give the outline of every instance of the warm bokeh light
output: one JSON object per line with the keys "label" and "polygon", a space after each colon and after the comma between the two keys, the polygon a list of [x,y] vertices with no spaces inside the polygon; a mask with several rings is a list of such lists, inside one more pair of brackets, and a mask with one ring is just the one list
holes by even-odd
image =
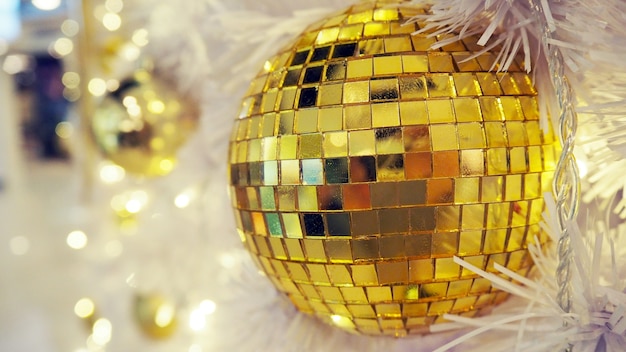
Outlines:
{"label": "warm bokeh light", "polygon": [[76,88],[79,86],[80,80],[80,75],[76,72],[68,71],[63,74],[62,79],[62,83],[68,88]]}
{"label": "warm bokeh light", "polygon": [[195,310],[191,312],[189,320],[189,325],[191,329],[195,331],[199,331],[203,330],[206,326],[206,317],[200,311],[196,310]]}
{"label": "warm bokeh light", "polygon": [[118,14],[110,12],[107,12],[103,17],[102,22],[105,28],[110,31],[114,31],[118,30],[121,26],[122,22],[121,18]]}
{"label": "warm bokeh light", "polygon": [[78,34],[79,28],[79,24],[76,20],[67,19],[62,23],[61,28],[62,33],[68,37],[72,37]]}
{"label": "warm bokeh light", "polygon": [[57,9],[61,4],[61,0],[33,0],[31,1],[32,5],[41,10],[45,11],[49,11]]}
{"label": "warm bokeh light", "polygon": [[151,101],[148,104],[148,110],[153,113],[156,114],[162,114],[165,110],[165,105],[163,101],[156,99]]}
{"label": "warm bokeh light", "polygon": [[149,40],[148,39],[148,32],[146,29],[142,28],[134,31],[132,37],[132,42],[138,46],[142,47],[148,44]]}
{"label": "warm bokeh light", "polygon": [[30,242],[26,237],[22,236],[17,236],[15,237],[14,237],[10,240],[9,245],[11,252],[15,255],[19,256],[24,255],[29,251],[30,247]]}
{"label": "warm bokeh light", "polygon": [[60,37],[62,38],[59,38],[53,43],[51,48],[52,50],[51,54],[56,54],[56,55],[61,57],[69,55],[73,50],[74,49],[74,45],[72,41],[68,38],[64,37]]}
{"label": "warm bokeh light", "polygon": [[100,173],[99,171],[100,178],[104,183],[109,184],[116,183],[122,181],[125,177],[125,170],[121,167],[117,165],[110,162],[105,161],[100,164]]}
{"label": "warm bokeh light", "polygon": [[95,96],[101,96],[105,94],[107,90],[107,86],[105,81],[103,79],[99,78],[94,78],[89,81],[88,85],[88,89],[91,94]]}
{"label": "warm bokeh light", "polygon": [[174,166],[174,162],[172,160],[168,159],[163,159],[159,164],[160,169],[165,173],[166,173],[172,170]]}
{"label": "warm bokeh light", "polygon": [[205,300],[201,302],[198,308],[192,311],[190,315],[189,321],[189,325],[191,329],[195,331],[199,331],[203,330],[206,326],[207,321],[206,320],[207,316],[213,314],[216,309],[216,305],[213,301],[209,300]]}
{"label": "warm bokeh light", "polygon": [[2,68],[6,73],[11,75],[19,73],[27,69],[29,65],[29,60],[26,55],[18,54],[14,54],[6,56],[3,63]]}
{"label": "warm bokeh light", "polygon": [[70,123],[65,121],[57,124],[56,129],[55,127],[55,132],[58,137],[62,139],[70,139],[74,132],[74,126]]}
{"label": "warm bokeh light", "polygon": [[210,300],[203,300],[200,305],[200,310],[201,310],[203,314],[208,315],[213,314],[215,311],[217,306],[216,306],[215,302],[214,302]]}
{"label": "warm bokeh light", "polygon": [[125,209],[126,197],[123,195],[115,195],[111,200],[110,204],[112,208],[115,212],[120,213],[124,211]]}
{"label": "warm bokeh light", "polygon": [[95,309],[95,305],[93,301],[91,299],[87,298],[82,298],[75,304],[74,309],[75,314],[80,318],[85,319],[90,317],[94,315]]}
{"label": "warm bokeh light", "polygon": [[181,209],[184,208],[185,208],[190,204],[191,200],[191,196],[185,193],[182,193],[177,196],[174,201],[175,206]]}
{"label": "warm bokeh light", "polygon": [[108,91],[114,91],[118,89],[120,85],[120,84],[119,80],[115,79],[110,79],[106,81],[106,86]]}
{"label": "warm bokeh light", "polygon": [[124,5],[122,0],[107,0],[105,3],[105,8],[109,11],[114,13],[118,13],[122,11]]}
{"label": "warm bokeh light", "polygon": [[75,88],[65,88],[63,91],[63,95],[65,99],[71,102],[75,102],[80,98],[81,94],[79,89]]}
{"label": "warm bokeh light", "polygon": [[134,214],[138,213],[141,210],[142,206],[141,202],[139,200],[135,199],[131,199],[126,203],[125,208],[129,213]]}
{"label": "warm bokeh light", "polygon": [[98,345],[103,346],[110,342],[112,335],[112,325],[110,321],[104,318],[101,318],[96,321],[93,326],[93,335],[92,333],[93,342]]}
{"label": "warm bokeh light", "polygon": [[130,215],[135,214],[141,211],[148,201],[148,194],[144,191],[134,191],[121,194],[117,195],[113,197],[110,204],[113,210],[120,216],[125,217]]}
{"label": "warm bokeh light", "polygon": [[77,250],[82,249],[87,245],[88,239],[86,235],[83,231],[77,230],[69,233],[66,239],[66,242],[69,247]]}
{"label": "warm bokeh light", "polygon": [[124,97],[122,101],[123,105],[128,108],[128,107],[135,106],[137,105],[137,101],[136,97],[129,95],[128,95]]}
{"label": "warm bokeh light", "polygon": [[175,308],[169,304],[165,303],[160,305],[156,312],[154,320],[155,324],[160,327],[166,327],[170,325],[173,321],[175,317]]}
{"label": "warm bokeh light", "polygon": [[134,61],[138,59],[141,54],[141,50],[135,45],[131,43],[130,43],[123,46],[120,51],[120,55],[125,59],[128,61]]}

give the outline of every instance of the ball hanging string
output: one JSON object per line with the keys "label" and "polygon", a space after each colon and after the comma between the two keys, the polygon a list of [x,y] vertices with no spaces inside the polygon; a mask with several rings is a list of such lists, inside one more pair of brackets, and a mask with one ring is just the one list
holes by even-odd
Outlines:
{"label": "ball hanging string", "polygon": [[553,21],[545,0],[530,0],[531,9],[541,27],[542,39],[546,53],[547,61],[552,83],[556,93],[559,111],[558,128],[558,134],[562,147],[562,152],[558,162],[553,183],[553,193],[556,199],[557,212],[560,235],[558,243],[558,265],[556,271],[556,276],[558,288],[557,301],[564,312],[569,313],[572,307],[571,286],[570,287],[571,277],[572,252],[570,234],[567,223],[575,219],[580,198],[580,184],[578,168],[573,152],[577,125],[577,116],[574,110],[574,95],[570,84],[564,72],[565,68],[563,56],[558,47],[552,43],[552,34],[555,29]]}

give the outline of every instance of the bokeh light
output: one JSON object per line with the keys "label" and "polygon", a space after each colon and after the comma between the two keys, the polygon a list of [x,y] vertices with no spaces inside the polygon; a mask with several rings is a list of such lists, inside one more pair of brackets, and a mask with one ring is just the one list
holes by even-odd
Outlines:
{"label": "bokeh light", "polygon": [[91,299],[87,298],[82,298],[75,304],[74,309],[74,313],[80,318],[85,319],[90,317],[94,315],[95,309],[95,305],[93,301]]}
{"label": "bokeh light", "polygon": [[104,318],[101,318],[96,321],[93,326],[93,332],[92,336],[93,342],[98,345],[103,346],[110,342],[112,335],[112,325],[110,321]]}
{"label": "bokeh light", "polygon": [[61,4],[61,0],[32,0],[31,2],[33,6],[34,6],[40,10],[45,11],[49,11],[57,9]]}
{"label": "bokeh light", "polygon": [[11,252],[15,255],[19,256],[24,255],[29,251],[30,247],[30,242],[26,237],[22,236],[17,236],[15,237],[14,237],[10,240],[9,245]]}
{"label": "bokeh light", "polygon": [[92,95],[97,96],[101,96],[105,94],[107,90],[107,86],[105,81],[103,79],[99,78],[94,78],[89,81],[88,86],[88,90]]}
{"label": "bokeh light", "polygon": [[102,22],[105,28],[110,31],[115,31],[119,29],[121,27],[122,21],[121,17],[117,14],[116,13],[108,12],[103,17]]}
{"label": "bokeh light", "polygon": [[87,245],[88,241],[88,239],[86,235],[83,231],[77,230],[69,233],[66,239],[66,242],[69,247],[77,250],[82,249]]}

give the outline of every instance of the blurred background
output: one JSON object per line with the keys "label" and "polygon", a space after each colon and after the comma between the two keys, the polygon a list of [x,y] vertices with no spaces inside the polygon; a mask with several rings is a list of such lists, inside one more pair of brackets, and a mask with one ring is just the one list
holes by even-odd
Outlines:
{"label": "blurred background", "polygon": [[85,343],[83,322],[72,316],[76,298],[71,290],[81,290],[80,262],[66,242],[68,233],[76,228],[71,219],[76,217],[78,190],[73,184],[76,180],[70,146],[76,125],[77,69],[74,40],[78,32],[78,23],[73,17],[68,3],[64,0],[1,0],[0,5],[0,351],[74,351]]}
{"label": "blurred background", "polygon": [[[114,267],[109,265],[131,246],[123,241],[126,236],[137,234],[135,227],[136,217],[152,192],[144,179],[155,174],[162,175],[173,169],[175,151],[188,134],[181,133],[179,114],[169,107],[179,107],[179,99],[157,82],[152,70],[142,75],[138,67],[146,67],[139,58],[140,48],[147,44],[146,31],[138,20],[133,24],[124,16],[125,6],[123,0],[0,0],[0,351],[27,352],[68,351],[141,350],[178,350],[170,344],[149,347],[152,341],[171,334],[175,323],[173,305],[159,295],[138,295],[132,279],[136,271],[125,267],[128,261]],[[147,98],[143,101],[138,95],[132,110],[149,107],[144,114],[137,113],[130,117],[125,111],[120,118],[135,123],[111,132],[108,126],[95,127],[95,107],[108,118],[122,105],[115,99],[128,97],[133,88]],[[136,170],[133,177],[127,177],[124,169],[110,160],[116,158],[123,165],[125,160],[143,160],[147,166]],[[118,325],[119,345],[110,344],[115,315],[131,322],[128,326]],[[154,316],[160,311],[161,321],[156,325]],[[109,106],[101,104],[105,98],[113,99]],[[99,144],[103,152],[96,154],[94,144]],[[81,117],[94,117],[91,122],[81,121]],[[125,164],[132,169],[134,161]]]}
{"label": "blurred background", "polygon": [[[75,272],[76,258],[67,255],[64,244],[74,193],[70,184],[73,174],[68,140],[73,133],[72,116],[77,96],[73,96],[67,83],[71,74],[73,43],[69,38],[78,34],[78,23],[70,19],[68,3],[61,0],[2,0],[0,6],[0,351],[72,351],[81,344],[72,338],[71,328],[75,321],[62,312],[69,307],[71,313],[74,298],[61,288],[73,289],[78,286]],[[60,338],[61,332],[55,326],[67,331],[68,340]]]}
{"label": "blurred background", "polygon": [[[3,139],[1,165],[3,184],[15,174],[10,165],[16,147],[30,157],[44,159],[68,159],[67,146],[62,143],[69,137],[71,126],[68,122],[72,102],[76,100],[63,82],[64,76],[67,84],[69,68],[72,64],[68,56],[73,49],[72,41],[67,38],[67,34],[76,35],[78,29],[77,22],[69,19],[69,12],[67,2],[59,0],[4,0],[0,5],[0,52],[2,64],[2,129],[6,135]],[[16,136],[8,131],[19,132]]]}

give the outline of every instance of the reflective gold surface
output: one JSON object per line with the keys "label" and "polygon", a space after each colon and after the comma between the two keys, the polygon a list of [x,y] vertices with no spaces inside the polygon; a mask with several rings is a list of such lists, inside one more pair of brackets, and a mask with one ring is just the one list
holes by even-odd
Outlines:
{"label": "reflective gold surface", "polygon": [[198,122],[199,114],[195,104],[182,98],[175,90],[157,77],[146,71],[138,70],[133,77],[121,82],[120,87],[106,96],[97,108],[91,121],[91,125],[95,141],[105,157],[131,173],[144,176],[157,176],[169,173],[175,165],[177,150],[195,130]]}
{"label": "reflective gold surface", "polygon": [[394,1],[360,3],[309,27],[292,45],[269,59],[247,92],[230,141],[230,189],[239,233],[256,262],[278,289],[291,299],[297,308],[343,328],[367,334],[402,335],[427,332],[428,325],[444,320],[441,315],[449,312],[469,316],[503,300],[507,294],[492,288],[488,281],[454,263],[454,255],[492,273],[496,262],[524,275],[532,267],[526,245],[536,236],[543,242],[547,239],[538,226],[543,208],[542,191],[549,189],[558,151],[552,135],[540,133],[536,91],[517,61],[509,73],[488,72],[496,56],[489,52],[470,59],[476,46],[470,39],[432,51],[426,51],[438,38],[410,34],[420,26],[402,22],[425,9],[412,7],[388,7]]}

